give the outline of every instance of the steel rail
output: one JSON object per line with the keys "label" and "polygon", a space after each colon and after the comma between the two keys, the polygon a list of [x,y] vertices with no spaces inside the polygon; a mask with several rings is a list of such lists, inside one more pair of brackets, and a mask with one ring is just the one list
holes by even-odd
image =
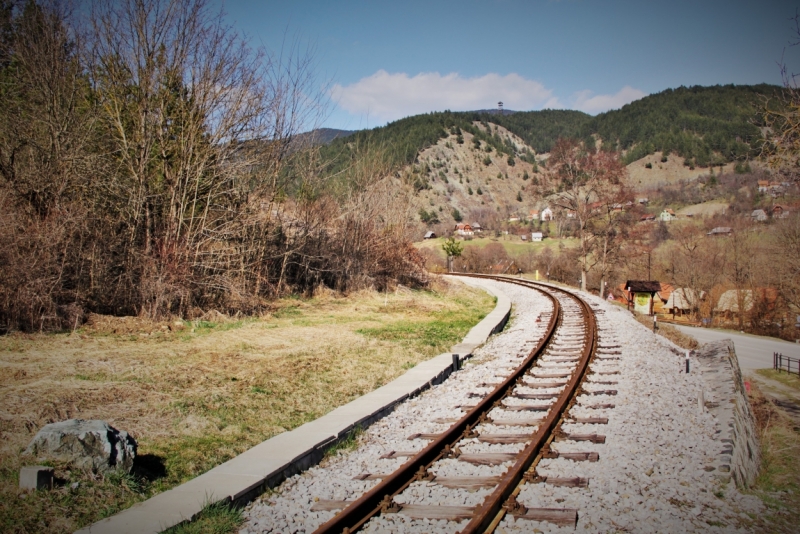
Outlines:
{"label": "steel rail", "polygon": [[569,394],[562,394],[550,410],[549,414],[515,464],[504,476],[496,490],[484,501],[462,533],[477,532],[487,528],[503,510],[503,503],[519,484],[525,472],[530,466],[541,449],[574,395],[574,391],[582,379],[596,344],[596,324],[591,310],[578,298],[566,291],[547,285],[504,277],[485,275],[461,275],[493,279],[539,290],[552,301],[553,309],[545,334],[537,345],[515,371],[456,423],[408,461],[355,501],[316,530],[314,534],[342,533],[349,534],[356,532],[377,514],[391,510],[392,498],[406,489],[412,483],[425,477],[427,468],[437,461],[450,456],[456,444],[465,437],[469,437],[473,428],[483,421],[489,411],[500,404],[544,352],[551,341],[562,319],[561,306],[557,298],[544,289],[564,292],[582,304],[583,313],[587,320],[587,329],[590,341],[585,347],[576,373],[568,383],[566,390]]}
{"label": "steel rail", "polygon": [[[460,534],[483,533],[494,529],[489,527],[497,524],[505,512],[504,505],[518,486],[561,419],[563,413],[576,396],[579,390],[578,386],[583,381],[589,362],[595,351],[597,343],[597,326],[594,314],[586,302],[566,290],[552,286],[526,281],[525,287],[544,287],[567,294],[579,303],[585,319],[588,341],[585,345],[576,369],[562,394],[551,408],[545,420],[538,428],[531,442],[519,456],[517,461],[503,477],[493,493],[488,496],[476,511],[473,517]],[[503,277],[491,277],[496,280]],[[511,281],[509,278],[502,281]]]}

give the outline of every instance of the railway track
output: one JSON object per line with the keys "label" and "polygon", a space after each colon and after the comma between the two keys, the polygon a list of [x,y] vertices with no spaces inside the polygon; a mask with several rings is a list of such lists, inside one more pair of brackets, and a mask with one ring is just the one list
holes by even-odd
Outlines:
{"label": "railway track", "polygon": [[[445,432],[412,434],[408,440],[423,440],[429,444],[419,451],[390,451],[383,458],[410,458],[392,473],[361,473],[360,480],[376,479],[381,481],[355,501],[321,501],[314,504],[311,511],[342,510],[317,529],[316,533],[350,533],[370,529],[370,521],[397,513],[410,519],[455,521],[461,533],[491,532],[509,515],[518,520],[548,521],[560,525],[576,525],[579,510],[556,507],[557,503],[545,508],[526,507],[515,499],[525,484],[543,483],[561,486],[581,487],[588,483],[583,477],[556,478],[539,476],[536,468],[542,459],[561,458],[576,462],[597,461],[600,457],[591,444],[604,443],[605,437],[595,432],[581,434],[565,432],[563,423],[580,423],[594,428],[609,421],[601,417],[572,418],[570,411],[580,397],[589,398],[589,392],[583,389],[590,363],[598,359],[617,359],[613,345],[604,347],[606,355],[600,355],[597,322],[591,307],[573,294],[555,287],[524,280],[484,275],[470,275],[519,285],[545,293],[552,303],[552,312],[540,314],[539,320],[548,322],[544,333],[529,353],[521,355],[517,366],[495,382],[486,382],[474,393],[475,403],[458,406],[466,412],[462,417],[446,421],[452,425]],[[415,487],[421,484],[435,484],[454,492],[479,489],[490,491],[479,506],[454,506],[440,502],[458,502],[457,497],[440,499],[436,504],[413,504]],[[502,475],[439,476],[437,466],[456,461],[479,466],[509,466]],[[559,442],[587,444],[582,450],[560,450]],[[582,408],[597,409],[614,408],[610,403],[581,403]],[[614,382],[597,374],[593,383],[612,386]],[[486,446],[481,452],[466,452],[475,441]],[[617,391],[606,389],[590,393],[612,395]]]}

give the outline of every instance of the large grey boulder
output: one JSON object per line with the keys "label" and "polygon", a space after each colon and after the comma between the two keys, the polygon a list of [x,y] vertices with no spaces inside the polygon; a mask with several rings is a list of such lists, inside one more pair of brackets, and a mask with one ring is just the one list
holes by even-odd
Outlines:
{"label": "large grey boulder", "polygon": [[24,452],[39,459],[67,462],[76,468],[91,469],[97,472],[123,471],[130,472],[137,452],[137,443],[127,432],[115,429],[102,420],[90,420],[72,419],[46,425],[39,431]]}

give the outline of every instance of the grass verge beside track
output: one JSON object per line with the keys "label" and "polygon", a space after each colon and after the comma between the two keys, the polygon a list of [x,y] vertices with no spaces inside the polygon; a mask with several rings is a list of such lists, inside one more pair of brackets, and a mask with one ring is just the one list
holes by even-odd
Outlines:
{"label": "grass verge beside track", "polygon": [[[494,298],[482,291],[438,281],[430,292],[401,289],[388,295],[365,291],[345,297],[326,292],[311,299],[285,299],[276,303],[272,313],[263,317],[232,320],[219,316],[202,321],[153,323],[136,318],[93,317],[86,327],[73,333],[32,335],[16,334],[0,337],[0,531],[5,533],[70,532],[201,474],[264,440],[312,420],[396,378],[416,364],[449,349],[494,308]],[[18,489],[19,468],[39,462],[20,455],[38,429],[47,423],[71,418],[102,419],[131,433],[139,442],[139,455],[132,475],[102,477],[56,465],[57,489],[26,494]]]}
{"label": "grass verge beside track", "polygon": [[762,453],[762,463],[760,473],[752,490],[767,506],[767,511],[756,519],[754,531],[759,532],[784,533],[796,533],[800,520],[800,447],[800,431],[786,415],[761,393],[756,385],[751,383],[750,401],[756,418]]}

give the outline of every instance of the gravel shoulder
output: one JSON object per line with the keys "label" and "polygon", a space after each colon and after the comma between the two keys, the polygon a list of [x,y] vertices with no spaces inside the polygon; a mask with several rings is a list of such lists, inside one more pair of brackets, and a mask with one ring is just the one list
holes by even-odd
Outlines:
{"label": "gravel shoulder", "polygon": [[[581,294],[597,310],[601,344],[620,344],[621,360],[593,364],[593,371],[619,371],[616,396],[607,399],[615,408],[576,414],[609,417],[609,423],[601,428],[606,440],[605,444],[562,443],[563,451],[592,449],[600,454],[599,462],[575,462],[559,459],[541,461],[538,473],[553,476],[578,476],[590,479],[587,488],[554,487],[547,484],[527,484],[517,500],[529,507],[578,508],[578,532],[748,532],[753,518],[762,511],[762,501],[720,481],[710,468],[724,446],[716,437],[721,430],[713,414],[698,411],[698,394],[704,387],[701,376],[684,372],[683,351],[639,324],[626,311],[591,296]],[[271,532],[311,532],[337,512],[333,511],[310,512],[315,502],[330,500],[352,500],[378,482],[374,480],[352,480],[357,475],[365,473],[387,473],[405,462],[405,458],[381,459],[387,452],[420,450],[427,441],[406,439],[412,434],[444,431],[446,424],[431,421],[460,416],[459,404],[473,402],[468,394],[511,365],[510,358],[531,349],[542,333],[543,324],[535,319],[550,306],[546,298],[529,289],[498,283],[513,302],[514,312],[510,326],[479,349],[470,364],[442,384],[405,403],[362,434],[353,450],[340,451],[251,504],[245,511],[242,533]],[[474,506],[483,501],[489,490],[446,492],[434,483],[417,482],[395,500],[399,503]],[[406,519],[400,514],[389,514],[371,522],[366,530],[377,532],[454,532],[460,528],[457,522]],[[452,460],[437,466],[439,476],[488,476],[502,474],[509,466],[476,466]],[[506,517],[497,532],[575,532],[572,528]],[[576,424],[565,430],[577,432],[599,430]],[[476,441],[463,452],[479,452],[486,446]],[[518,450],[520,445],[505,445],[509,453]]]}

